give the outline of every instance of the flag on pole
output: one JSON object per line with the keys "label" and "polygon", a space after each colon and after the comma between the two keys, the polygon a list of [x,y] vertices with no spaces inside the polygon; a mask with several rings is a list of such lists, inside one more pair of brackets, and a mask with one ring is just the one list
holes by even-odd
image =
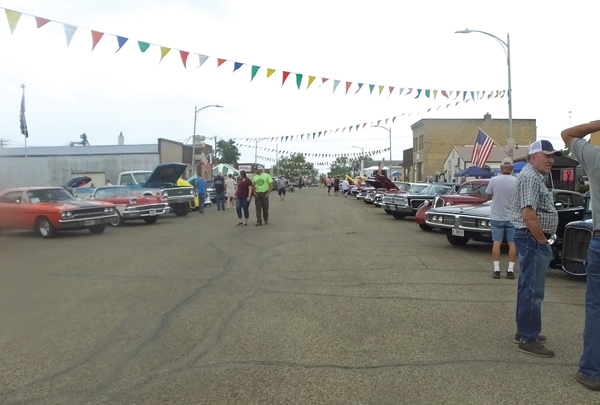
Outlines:
{"label": "flag on pole", "polygon": [[206,159],[208,158],[204,157],[201,162],[205,167],[207,172],[212,172],[212,170],[211,163]]}
{"label": "flag on pole", "polygon": [[483,168],[491,152],[494,142],[487,134],[486,135],[480,128],[475,142],[471,159],[472,164],[478,167]]}
{"label": "flag on pole", "polygon": [[383,166],[384,168],[384,163],[382,162],[380,162],[378,168],[378,174],[380,175],[382,174]]}
{"label": "flag on pole", "polygon": [[20,112],[20,127],[21,133],[26,137],[24,138],[28,138],[28,132],[26,120],[25,115],[25,107],[24,92],[23,92],[21,105]]}

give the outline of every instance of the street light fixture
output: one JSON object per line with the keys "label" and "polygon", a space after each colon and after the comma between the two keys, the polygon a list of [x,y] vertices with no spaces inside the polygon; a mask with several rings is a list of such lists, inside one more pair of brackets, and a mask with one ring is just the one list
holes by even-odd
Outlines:
{"label": "street light fixture", "polygon": [[265,140],[269,138],[256,138],[255,141],[255,161],[254,163],[256,168],[257,162],[257,146],[259,142]]}
{"label": "street light fixture", "polygon": [[362,177],[364,173],[364,148],[362,147],[356,146],[352,146],[352,148],[357,148],[361,149],[361,159],[360,172],[360,176]]}
{"label": "street light fixture", "polygon": [[494,35],[487,32],[476,30],[472,30],[467,29],[463,30],[454,32],[460,34],[479,33],[490,36],[500,43],[505,53],[507,58],[508,74],[508,95],[509,117],[509,121],[508,148],[508,154],[511,159],[513,158],[513,151],[515,146],[515,142],[513,137],[512,122],[512,98],[511,75],[510,43],[510,36],[507,32],[507,38],[506,43],[502,40]]}
{"label": "street light fixture", "polygon": [[195,160],[196,128],[197,117],[198,113],[202,110],[210,107],[223,108],[223,106],[219,105],[208,105],[198,109],[195,105],[195,110],[194,127],[192,139],[192,167],[195,174],[198,175]]}
{"label": "street light fixture", "polygon": [[389,142],[390,160],[388,170],[388,176],[390,179],[391,181],[392,177],[392,173],[391,175],[392,167],[392,150],[391,133],[392,135],[391,126],[390,128],[384,127],[386,126],[375,125],[372,127],[377,127],[385,129],[389,134]]}

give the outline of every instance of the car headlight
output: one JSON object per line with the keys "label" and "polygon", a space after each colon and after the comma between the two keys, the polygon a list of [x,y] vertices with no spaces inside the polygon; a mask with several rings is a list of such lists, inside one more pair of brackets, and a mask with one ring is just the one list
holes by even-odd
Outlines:
{"label": "car headlight", "polygon": [[190,194],[194,195],[192,194],[194,194],[194,190],[192,189],[189,190]]}
{"label": "car headlight", "polygon": [[479,225],[481,228],[485,228],[486,226],[487,221],[485,220],[479,220]]}
{"label": "car headlight", "polygon": [[61,214],[61,218],[68,218],[72,217],[73,213],[70,211],[62,211]]}
{"label": "car headlight", "polygon": [[130,199],[129,201],[129,205],[135,205],[137,204],[137,200],[135,199]]}
{"label": "car headlight", "polygon": [[438,221],[437,220],[437,216],[435,215],[434,215],[430,217],[430,220],[434,222]]}
{"label": "car headlight", "polygon": [[114,208],[112,207],[105,207],[104,209],[104,213],[109,214],[114,212]]}
{"label": "car headlight", "polygon": [[446,206],[450,206],[453,204],[450,202],[446,202],[445,204]]}
{"label": "car headlight", "polygon": [[439,215],[441,216],[438,216],[438,222],[442,223],[443,221],[443,216]]}
{"label": "car headlight", "polygon": [[432,203],[428,200],[424,200],[426,201],[422,204],[425,206],[428,206]]}
{"label": "car headlight", "polygon": [[162,195],[160,199],[162,202],[166,202],[168,201],[167,197],[163,195],[163,197]]}
{"label": "car headlight", "polygon": [[[166,191],[162,192],[162,195],[166,197],[167,195],[168,197],[168,193],[169,192]],[[159,194],[160,196],[160,193]]]}

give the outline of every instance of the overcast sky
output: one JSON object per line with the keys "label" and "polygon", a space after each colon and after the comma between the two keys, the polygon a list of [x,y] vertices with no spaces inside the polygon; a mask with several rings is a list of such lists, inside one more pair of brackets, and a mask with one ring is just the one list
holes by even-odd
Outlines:
{"label": "overcast sky", "polygon": [[[118,133],[123,132],[126,144],[155,143],[158,137],[182,141],[193,134],[194,108],[217,103],[225,108],[207,108],[198,114],[197,133],[222,139],[290,136],[339,128],[400,116],[391,127],[393,159],[402,159],[402,150],[413,146],[410,126],[421,118],[480,118],[489,111],[493,118],[508,118],[507,97],[459,104],[445,109],[447,102],[439,93],[436,100],[398,95],[398,87],[440,90],[507,90],[506,54],[494,39],[481,34],[454,34],[465,28],[490,32],[505,41],[510,32],[514,119],[537,119],[538,138],[551,140],[557,148],[563,146],[559,139],[560,131],[568,126],[600,118],[596,101],[598,90],[598,1],[573,1],[552,6],[546,1],[447,1],[207,0],[105,0],[99,3],[70,0],[26,1],[0,0],[0,6],[79,27],[67,49],[63,25],[52,22],[37,30],[34,18],[23,14],[12,36],[4,11],[0,9],[0,136],[11,146],[23,146],[24,139],[19,130],[20,84],[26,84],[26,115],[30,134],[28,146],[66,145],[85,132],[92,145],[116,144]],[[389,148],[388,132],[367,126],[362,130],[328,135],[317,140],[279,143],[279,150],[313,153],[355,153],[354,145],[370,150]],[[179,53],[174,49],[160,62],[160,47],[152,46],[143,54],[137,44],[138,40],[190,52],[187,69],[183,68]],[[90,29],[131,38],[117,54],[117,38],[106,34],[93,52]],[[282,87],[282,70],[305,74],[299,91],[293,73]],[[396,86],[391,96],[387,87],[379,97],[377,87],[371,96],[367,84]],[[254,161],[254,149],[240,148],[243,163]],[[196,54],[207,54],[210,58],[199,68]],[[252,83],[250,65],[262,66]],[[233,73],[234,61],[248,64]],[[264,140],[259,146],[275,149],[275,144]],[[332,95],[334,79],[343,81]],[[318,78],[306,89],[309,74]],[[345,81],[354,82],[346,96]],[[217,68],[217,57],[229,60]],[[358,81],[366,85],[355,95]],[[276,157],[259,149],[258,155]],[[388,152],[373,157],[389,159]],[[268,79],[267,68],[277,69]],[[322,77],[331,79],[320,87]],[[329,160],[310,158],[314,162]]]}

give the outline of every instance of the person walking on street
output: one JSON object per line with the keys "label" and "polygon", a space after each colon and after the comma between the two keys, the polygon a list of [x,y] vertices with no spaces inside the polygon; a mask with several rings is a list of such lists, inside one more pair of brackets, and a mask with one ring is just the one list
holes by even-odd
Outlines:
{"label": "person walking on street", "polygon": [[228,177],[226,181],[225,179],[225,194],[227,201],[227,209],[234,208],[234,201],[236,193],[236,183],[234,179],[232,174],[228,174]]}
{"label": "person walking on street", "polygon": [[520,273],[518,281],[516,318],[517,328],[515,339],[519,351],[542,357],[552,357],[555,352],[545,347],[546,337],[540,334],[542,326],[541,306],[544,296],[546,271],[552,258],[552,251],[548,241],[556,231],[558,223],[558,214],[554,205],[552,192],[548,190],[544,182],[544,177],[550,173],[555,156],[561,156],[560,152],[554,150],[552,144],[545,140],[537,140],[528,147],[528,163],[517,178],[511,204],[511,223],[516,228],[514,240],[520,263]]}
{"label": "person walking on street", "polygon": [[502,160],[500,168],[503,175],[493,177],[490,181],[486,191],[492,198],[490,209],[491,228],[493,243],[492,253],[493,267],[492,278],[499,279],[501,274],[499,264],[502,243],[505,238],[509,247],[509,263],[506,277],[509,279],[514,279],[514,265],[516,258],[516,248],[514,242],[514,237],[515,229],[510,221],[510,213],[512,198],[516,182],[516,177],[512,176],[513,166],[513,161],[509,157]]}
{"label": "person walking on street", "polygon": [[349,181],[345,177],[343,181],[342,184],[342,190],[345,197],[346,199],[349,191]]}
{"label": "person walking on street", "polygon": [[328,195],[330,195],[332,184],[332,182],[331,177],[327,177],[326,181],[326,185],[328,190]]}
{"label": "person walking on street", "polygon": [[[245,171],[241,169],[239,181],[241,179],[236,190],[236,208],[238,219],[238,225],[247,226],[249,217],[249,206],[253,192],[253,187],[252,182],[247,176]],[[243,210],[243,216],[241,215]]]}
{"label": "person walking on street", "polygon": [[279,175],[279,176],[276,181],[276,183],[278,191],[278,195],[280,196],[280,201],[284,201],[286,193],[286,182],[282,175]]}
{"label": "person walking on street", "polygon": [[197,177],[196,184],[198,199],[198,211],[201,215],[203,212],[205,203],[206,195],[206,183],[204,178],[202,177]]}
{"label": "person walking on street", "polygon": [[339,177],[336,176],[334,180],[333,186],[334,190],[334,196],[338,196],[339,193],[340,183]]}
{"label": "person walking on street", "polygon": [[576,380],[590,390],[600,390],[600,148],[582,139],[586,135],[600,131],[600,120],[588,124],[584,124],[564,130],[561,134],[566,146],[570,149],[588,175],[589,179],[592,209],[592,221],[594,229],[593,237],[589,244],[586,263],[587,282],[585,304],[585,323],[583,335],[583,353],[579,362],[579,370],[575,375]]}
{"label": "person walking on street", "polygon": [[257,165],[256,173],[252,180],[254,190],[253,194],[255,198],[255,202],[257,221],[256,226],[262,226],[263,220],[265,225],[268,225],[269,195],[273,185],[273,180],[269,174],[263,172],[263,165]]}
{"label": "person walking on street", "polygon": [[225,210],[224,199],[225,201],[225,181],[220,171],[214,178],[213,183],[216,194],[216,203],[218,211]]}

